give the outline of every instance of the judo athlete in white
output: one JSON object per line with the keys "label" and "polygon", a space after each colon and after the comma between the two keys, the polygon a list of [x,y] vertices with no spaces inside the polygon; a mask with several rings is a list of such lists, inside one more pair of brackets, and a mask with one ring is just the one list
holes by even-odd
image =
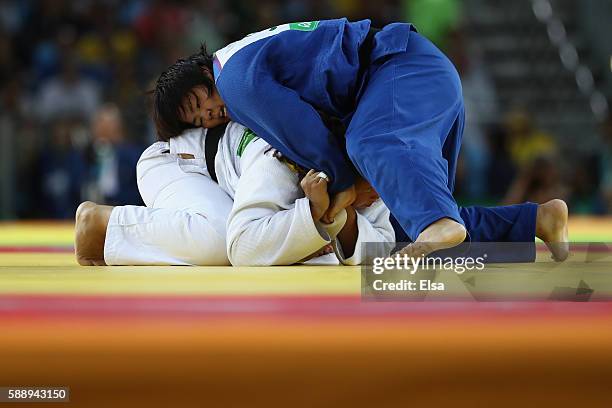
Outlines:
{"label": "judo athlete in white", "polygon": [[[144,152],[137,166],[138,187],[147,207],[133,206],[105,207],[88,202],[82,204],[77,211],[76,242],[77,261],[85,265],[226,265],[289,265],[305,260],[331,243],[335,253],[325,259],[356,266],[363,261],[362,242],[388,242],[390,251],[395,237],[389,218],[389,211],[375,193],[355,210],[351,208],[342,211],[332,224],[322,224],[320,219],[329,205],[326,183],[312,171],[300,183],[299,175],[278,159],[268,144],[242,125],[230,121],[219,143],[214,166],[218,184],[214,183],[206,166],[204,147],[207,130],[202,128],[191,129],[167,142],[156,142]],[[356,226],[356,237],[350,238],[349,225]]]}

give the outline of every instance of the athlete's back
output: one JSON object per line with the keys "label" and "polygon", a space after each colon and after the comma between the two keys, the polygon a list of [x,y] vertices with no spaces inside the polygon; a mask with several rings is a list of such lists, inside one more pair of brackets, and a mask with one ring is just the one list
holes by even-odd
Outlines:
{"label": "athlete's back", "polygon": [[[248,127],[292,160],[306,168],[330,169],[328,175],[332,178],[331,193],[336,192],[353,184],[354,171],[346,159],[342,149],[336,145],[329,131],[322,122],[317,110],[339,117],[349,116],[355,110],[360,82],[360,50],[370,30],[370,20],[351,23],[344,19],[314,22],[285,24],[252,34],[216,52],[214,65],[216,85],[232,119]],[[398,23],[389,25],[377,34],[368,56],[372,62],[382,56],[405,51],[412,26]],[[324,160],[312,160],[319,157]]]}

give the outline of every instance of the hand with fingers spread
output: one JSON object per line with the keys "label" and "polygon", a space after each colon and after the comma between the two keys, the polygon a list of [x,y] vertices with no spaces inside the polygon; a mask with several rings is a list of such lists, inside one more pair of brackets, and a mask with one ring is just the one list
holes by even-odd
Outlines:
{"label": "hand with fingers spread", "polygon": [[329,208],[321,220],[323,222],[328,224],[333,222],[337,214],[344,209],[352,205],[355,201],[357,197],[356,190],[354,184],[352,186],[343,191],[336,194],[332,199]]}
{"label": "hand with fingers spread", "polygon": [[311,212],[314,221],[321,221],[321,219],[328,209],[330,204],[330,198],[327,189],[327,178],[319,176],[323,174],[314,170],[310,170],[302,180],[300,184],[307,198],[309,199]]}

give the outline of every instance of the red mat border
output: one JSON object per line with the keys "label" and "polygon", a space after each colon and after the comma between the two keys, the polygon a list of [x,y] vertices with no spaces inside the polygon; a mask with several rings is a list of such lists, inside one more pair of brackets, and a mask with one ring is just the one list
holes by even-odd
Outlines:
{"label": "red mat border", "polygon": [[396,302],[362,302],[360,296],[205,296],[118,296],[48,295],[1,295],[0,300],[0,318],[14,317],[89,316],[137,316],[166,317],[173,316],[196,317],[250,316],[333,317],[404,317],[428,319],[437,317],[460,318],[498,318],[506,316],[529,318],[547,316],[598,316],[612,319],[612,302]]}
{"label": "red mat border", "polygon": [[74,246],[0,246],[0,253],[58,253],[74,253]]}

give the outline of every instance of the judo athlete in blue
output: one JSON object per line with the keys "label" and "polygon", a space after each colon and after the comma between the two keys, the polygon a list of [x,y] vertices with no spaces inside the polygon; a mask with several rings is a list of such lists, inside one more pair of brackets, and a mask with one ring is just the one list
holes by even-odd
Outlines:
{"label": "judo athlete in blue", "polygon": [[[230,118],[248,127],[290,159],[305,168],[324,172],[329,178],[328,190],[334,196],[325,219],[330,222],[337,213],[355,200],[354,184],[357,174],[361,174],[381,196],[409,241],[434,244],[414,247],[419,252],[451,247],[467,239],[494,241],[533,241],[539,227],[541,238],[550,243],[567,241],[567,206],[559,199],[540,206],[532,203],[500,208],[475,207],[459,209],[452,195],[465,118],[460,80],[455,67],[432,43],[418,33],[411,24],[395,23],[378,30],[371,28],[369,19],[351,23],[345,19],[284,24],[254,33],[217,51],[210,61],[207,52],[179,61],[160,76],[155,93],[154,114],[159,135],[163,139],[178,135],[184,128],[198,126],[211,127]],[[346,127],[345,147],[336,141],[322,121],[318,111],[341,119]],[[199,85],[191,80],[193,67],[189,68],[190,61],[206,78]],[[567,249],[551,248],[556,259],[566,259]],[[545,220],[550,225],[538,226],[537,219]]]}

